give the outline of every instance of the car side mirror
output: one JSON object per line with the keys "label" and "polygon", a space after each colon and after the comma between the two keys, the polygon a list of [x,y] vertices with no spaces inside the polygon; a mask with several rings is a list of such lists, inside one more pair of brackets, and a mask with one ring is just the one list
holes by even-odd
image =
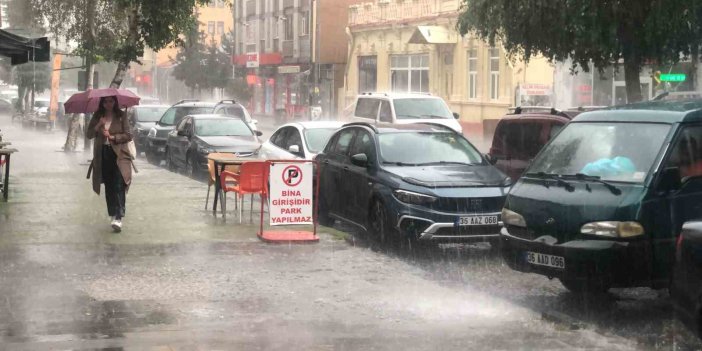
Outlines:
{"label": "car side mirror", "polygon": [[658,190],[666,192],[674,191],[680,189],[681,185],[681,175],[679,167],[668,167],[661,172],[659,181],[658,186]]}
{"label": "car side mirror", "polygon": [[453,117],[457,120],[461,119],[460,118],[460,115],[458,113],[454,112],[453,113]]}
{"label": "car side mirror", "polygon": [[288,147],[288,151],[293,154],[298,154],[300,153],[300,149],[299,145],[291,145]]}
{"label": "car side mirror", "polygon": [[356,154],[351,157],[351,161],[353,165],[361,167],[367,167],[368,165],[368,158],[366,154],[364,153],[358,153],[360,154]]}
{"label": "car side mirror", "polygon": [[495,165],[497,163],[498,159],[489,153],[484,155],[487,160],[491,165]]}
{"label": "car side mirror", "polygon": [[261,136],[264,134],[260,131],[255,131],[255,135],[260,137]]}

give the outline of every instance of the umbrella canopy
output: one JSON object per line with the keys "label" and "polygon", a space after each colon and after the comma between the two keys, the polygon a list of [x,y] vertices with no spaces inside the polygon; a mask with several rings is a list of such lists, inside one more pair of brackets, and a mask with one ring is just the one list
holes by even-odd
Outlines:
{"label": "umbrella canopy", "polygon": [[139,104],[140,97],[139,97],[130,91],[125,89],[106,88],[102,89],[92,89],[72,95],[64,104],[66,113],[90,113],[95,112],[98,110],[100,99],[103,97],[115,97],[120,108],[128,108]]}

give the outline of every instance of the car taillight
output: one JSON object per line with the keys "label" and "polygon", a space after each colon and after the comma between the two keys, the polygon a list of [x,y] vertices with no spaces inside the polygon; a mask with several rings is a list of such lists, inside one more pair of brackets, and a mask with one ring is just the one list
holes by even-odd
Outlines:
{"label": "car taillight", "polygon": [[676,244],[676,262],[680,262],[682,258],[682,254],[681,249],[682,251],[682,245],[684,236],[681,234],[680,234],[677,239]]}

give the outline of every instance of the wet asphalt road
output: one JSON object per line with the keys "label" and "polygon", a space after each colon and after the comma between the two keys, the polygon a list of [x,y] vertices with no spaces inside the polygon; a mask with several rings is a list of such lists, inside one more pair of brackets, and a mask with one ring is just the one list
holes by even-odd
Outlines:
{"label": "wet asphalt road", "polygon": [[557,282],[539,276],[514,273],[486,245],[430,247],[412,251],[395,247],[381,247],[353,229],[338,224],[334,229],[322,228],[318,245],[270,245],[257,240],[253,223],[239,225],[232,214],[226,222],[203,209],[207,184],[138,161],[139,172],[128,197],[124,232],[112,234],[102,198],[94,195],[85,176],[89,154],[59,152],[66,132],[37,132],[10,125],[8,116],[0,116],[0,130],[19,152],[13,156],[10,203],[0,203],[0,350],[378,350],[551,350],[574,349],[601,350],[702,350],[702,345],[676,321],[667,292],[644,289],[613,290],[609,295],[586,300],[570,294]]}

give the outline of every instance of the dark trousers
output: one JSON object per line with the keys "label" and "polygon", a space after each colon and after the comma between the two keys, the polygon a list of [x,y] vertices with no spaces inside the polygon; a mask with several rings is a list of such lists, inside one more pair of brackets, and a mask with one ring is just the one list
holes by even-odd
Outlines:
{"label": "dark trousers", "polygon": [[125,216],[126,207],[125,184],[122,176],[117,164],[117,156],[111,146],[105,144],[102,148],[102,179],[105,186],[105,192],[108,211],[109,215],[120,219]]}

